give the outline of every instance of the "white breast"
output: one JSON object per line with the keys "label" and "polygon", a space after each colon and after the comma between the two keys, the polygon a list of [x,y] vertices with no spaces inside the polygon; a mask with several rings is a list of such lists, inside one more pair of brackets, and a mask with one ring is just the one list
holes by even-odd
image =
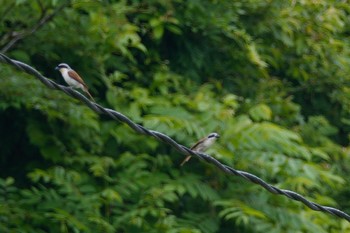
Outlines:
{"label": "white breast", "polygon": [[216,138],[214,137],[212,138],[208,138],[205,140],[199,145],[198,146],[196,149],[196,151],[201,152],[205,152],[216,140]]}
{"label": "white breast", "polygon": [[68,73],[69,70],[65,68],[61,68],[63,69],[60,69],[62,76],[67,84],[70,86],[74,87],[75,88],[79,88],[83,89],[84,88],[82,84],[78,82],[74,79],[69,76]]}
{"label": "white breast", "polygon": [[214,138],[211,138],[207,139],[203,144],[205,145],[203,145],[205,148],[206,149],[212,145],[216,140],[215,136]]}

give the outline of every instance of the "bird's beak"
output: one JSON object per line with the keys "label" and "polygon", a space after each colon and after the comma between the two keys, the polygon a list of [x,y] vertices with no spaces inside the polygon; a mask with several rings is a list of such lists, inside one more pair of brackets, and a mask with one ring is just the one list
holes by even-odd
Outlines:
{"label": "bird's beak", "polygon": [[220,135],[216,135],[216,138],[220,138]]}
{"label": "bird's beak", "polygon": [[55,70],[59,70],[60,69],[57,65],[57,67],[55,67]]}

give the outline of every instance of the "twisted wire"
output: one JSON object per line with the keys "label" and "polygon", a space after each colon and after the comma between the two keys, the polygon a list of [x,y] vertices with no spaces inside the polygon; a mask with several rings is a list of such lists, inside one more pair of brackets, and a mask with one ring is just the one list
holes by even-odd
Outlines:
{"label": "twisted wire", "polygon": [[125,123],[136,132],[144,135],[151,136],[162,142],[167,143],[181,153],[181,154],[195,156],[217,167],[217,168],[230,175],[239,176],[251,182],[259,185],[274,194],[283,195],[293,200],[301,202],[312,210],[328,213],[346,220],[350,223],[350,215],[338,209],[331,207],[321,205],[310,201],[298,193],[288,190],[280,189],[269,184],[260,178],[250,173],[234,169],[220,162],[214,158],[206,154],[195,152],[184,146],[178,143],[170,137],[162,133],[152,130],[147,129],[141,125],[135,123],[126,116],[114,110],[102,107],[102,106],[94,102],[92,102],[82,94],[72,88],[60,85],[42,75],[34,68],[22,62],[11,59],[0,52],[0,62],[10,64],[18,69],[36,77],[45,85],[51,89],[62,91],[68,95],[81,101],[94,111],[100,114],[105,114],[115,120]]}

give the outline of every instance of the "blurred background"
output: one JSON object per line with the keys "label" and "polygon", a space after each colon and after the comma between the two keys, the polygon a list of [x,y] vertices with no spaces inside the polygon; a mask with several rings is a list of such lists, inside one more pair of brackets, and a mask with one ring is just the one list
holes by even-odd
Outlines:
{"label": "blurred background", "polygon": [[[0,0],[0,52],[34,67],[47,77],[61,84],[66,85],[60,74],[53,69],[61,62],[67,63],[80,74],[90,88],[91,93],[99,104],[119,111],[141,125],[168,135],[188,147],[210,132],[218,132],[222,137],[207,153],[229,166],[255,174],[278,188],[293,190],[320,204],[336,207],[350,214],[349,172],[350,168],[349,145],[350,117],[350,6],[348,1],[321,0],[317,1],[273,0],[190,0],[69,1],[45,0]],[[59,91],[50,90],[34,77],[1,63],[0,70],[0,232],[164,232],[175,233],[256,232],[350,232],[350,223],[328,214],[313,211],[298,202],[269,193],[261,187],[236,177],[227,176],[216,168],[193,158],[181,168],[180,163],[185,157],[170,147],[150,137],[139,135],[127,126],[95,113],[83,104]]]}

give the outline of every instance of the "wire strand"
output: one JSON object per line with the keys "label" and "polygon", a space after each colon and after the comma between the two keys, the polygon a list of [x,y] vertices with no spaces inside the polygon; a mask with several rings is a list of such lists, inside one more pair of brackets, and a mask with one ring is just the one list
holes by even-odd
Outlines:
{"label": "wire strand", "polygon": [[98,113],[107,115],[113,119],[127,124],[131,128],[138,133],[156,138],[157,140],[168,144],[177,150],[180,154],[195,156],[217,167],[217,168],[230,175],[239,176],[251,182],[261,186],[271,193],[279,195],[283,195],[293,200],[301,202],[312,210],[328,213],[346,220],[350,223],[350,215],[336,208],[325,206],[309,201],[301,195],[293,191],[280,189],[269,184],[260,178],[250,173],[238,170],[223,164],[214,158],[206,154],[195,152],[184,146],[178,143],[170,137],[165,134],[152,130],[147,129],[141,125],[135,123],[126,116],[121,113],[111,109],[105,108],[95,102],[91,102],[88,98],[72,88],[60,85],[42,75],[34,68],[22,62],[11,59],[0,52],[0,62],[12,65],[18,69],[34,76],[50,89],[60,90],[68,95],[81,101],[94,111]]}

